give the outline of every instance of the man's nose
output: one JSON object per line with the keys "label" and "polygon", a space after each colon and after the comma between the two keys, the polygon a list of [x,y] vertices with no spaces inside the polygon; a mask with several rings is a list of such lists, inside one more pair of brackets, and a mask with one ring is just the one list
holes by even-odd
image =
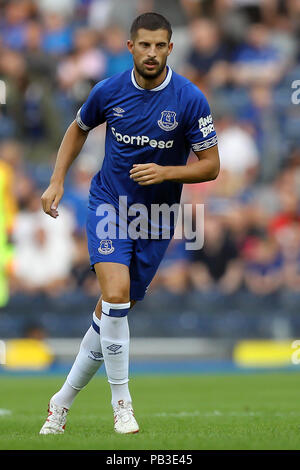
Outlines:
{"label": "man's nose", "polygon": [[155,58],[156,56],[156,50],[155,45],[154,45],[150,47],[148,51],[148,57]]}

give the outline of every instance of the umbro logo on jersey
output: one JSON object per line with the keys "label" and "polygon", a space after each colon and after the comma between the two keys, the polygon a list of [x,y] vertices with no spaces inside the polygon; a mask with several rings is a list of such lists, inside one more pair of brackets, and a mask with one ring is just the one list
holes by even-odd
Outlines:
{"label": "umbro logo on jersey", "polygon": [[124,114],[125,110],[119,107],[115,107],[117,108],[113,108],[114,114],[112,115],[119,117],[123,117],[123,112]]}

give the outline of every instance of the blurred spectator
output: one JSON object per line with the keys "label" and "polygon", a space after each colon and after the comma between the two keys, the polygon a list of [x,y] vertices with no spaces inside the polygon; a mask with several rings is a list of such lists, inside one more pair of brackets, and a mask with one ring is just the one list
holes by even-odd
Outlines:
{"label": "blurred spectator", "polygon": [[257,23],[249,26],[246,35],[246,44],[240,47],[236,54],[232,71],[232,80],[237,85],[247,86],[254,83],[274,84],[278,83],[282,76],[284,71],[284,62],[277,50],[270,44],[270,32],[267,26],[262,23]]}
{"label": "blurred spectator", "polygon": [[248,100],[242,108],[239,114],[242,122],[249,126],[253,130],[253,134],[260,156],[260,179],[269,181],[276,176],[281,164],[281,123],[279,111],[274,99],[273,91],[270,85],[262,84],[254,84],[249,89]]}
{"label": "blurred spectator", "polygon": [[[6,139],[0,143],[0,157],[1,161],[7,165],[11,174],[10,178],[11,184],[12,194],[13,198],[16,194],[16,189],[17,187],[16,182],[20,174],[24,170],[23,153],[23,147],[18,141]],[[16,212],[17,208],[15,208],[12,212]],[[11,205],[16,206],[16,202]]]}
{"label": "blurred spectator", "polygon": [[220,218],[206,215],[204,229],[204,247],[200,250],[191,253],[192,257],[190,267],[190,277],[193,287],[200,291],[204,292],[216,290],[224,294],[230,294],[238,290],[242,281],[242,265],[235,242],[229,236]]}
{"label": "blurred spectator", "polygon": [[16,208],[15,199],[13,193],[13,172],[11,167],[2,159],[0,153],[0,307],[3,307],[8,301],[9,297],[8,278],[9,268],[12,256],[11,247],[9,243],[9,235],[12,229]]}
{"label": "blurred spectator", "polygon": [[58,0],[38,0],[38,6],[39,10],[43,13],[59,13],[59,14],[64,16],[71,15],[73,12],[75,8],[77,1],[78,0],[62,0],[64,1]]}
{"label": "blurred spectator", "polygon": [[[72,37],[72,30],[70,26],[66,21],[64,17],[58,13],[54,12],[45,13],[43,17],[44,26],[43,43],[43,50],[48,54],[56,56],[70,52],[73,44]],[[62,4],[64,2],[59,2]]]}
{"label": "blurred spectator", "polygon": [[237,175],[247,181],[247,183],[254,181],[258,170],[259,160],[258,150],[255,141],[249,132],[244,129],[229,115],[222,117],[218,122],[218,140],[219,150],[221,169]]}
{"label": "blurred spectator", "polygon": [[290,187],[289,189],[282,189],[279,195],[280,199],[280,209],[278,213],[271,219],[269,227],[270,232],[277,240],[279,244],[284,243],[285,238],[288,231],[292,225],[296,224],[300,225],[300,212],[299,201],[297,197]]}
{"label": "blurred spectator", "polygon": [[283,285],[283,260],[276,240],[267,236],[249,238],[247,243],[244,248],[245,264],[245,283],[247,288],[253,295],[264,296],[273,294],[279,291]]}
{"label": "blurred spectator", "polygon": [[7,93],[4,117],[12,121],[14,127],[13,132],[1,137],[22,137],[24,130],[24,117],[23,110],[24,94],[26,89],[27,79],[27,72],[25,60],[20,53],[11,49],[2,49],[0,56],[0,75],[4,77],[5,79]]}
{"label": "blurred spectator", "polygon": [[291,292],[295,292],[300,293],[300,223],[293,223],[285,230],[285,234],[284,241],[282,244],[281,250],[283,255],[283,264],[284,284],[287,290]]}
{"label": "blurred spectator", "polygon": [[45,85],[49,84],[50,85],[54,84],[54,80],[55,76],[54,72],[56,64],[54,58],[43,51],[43,28],[40,22],[36,21],[30,21],[27,25],[25,37],[25,42],[24,46],[26,62],[28,67],[28,75],[30,80],[41,82]]}
{"label": "blurred spectator", "polygon": [[122,0],[122,2],[115,0],[92,0],[90,6],[88,14],[88,21],[90,26],[99,31],[105,29],[110,24],[117,24],[128,30],[132,22],[132,19],[142,13],[152,10],[153,4],[153,0]]}
{"label": "blurred spectator", "polygon": [[165,255],[160,265],[160,268],[150,286],[150,291],[153,290],[159,286],[171,293],[176,294],[181,294],[186,292],[188,287],[188,272],[189,252],[185,248],[185,244],[186,240],[181,240],[173,238],[170,243]]}
{"label": "blurred spectator", "polygon": [[111,0],[91,0],[87,13],[88,21],[88,25],[94,29],[100,31],[106,28],[111,20],[111,16],[113,9],[113,5]]}
{"label": "blurred spectator", "polygon": [[37,323],[27,323],[24,328],[23,332],[22,337],[27,338],[35,339],[37,340],[41,340],[41,341],[47,338],[47,332],[43,326],[41,324]]}
{"label": "blurred spectator", "polygon": [[102,51],[96,47],[97,37],[93,31],[85,28],[81,28],[76,30],[74,37],[74,48],[71,54],[62,60],[58,68],[58,74],[59,80],[63,87],[69,89],[75,87],[79,87],[80,84],[86,80],[91,81],[93,85],[103,77],[105,71],[106,65],[105,57]]}
{"label": "blurred spectator", "polygon": [[32,179],[28,176],[24,174],[20,174],[18,177],[18,184],[16,188],[15,187],[15,192],[19,209],[20,211],[19,215],[24,213],[27,209],[30,203],[31,197],[35,190],[35,185]]}
{"label": "blurred spectator", "polygon": [[84,295],[91,296],[95,296],[95,297],[99,295],[99,284],[95,273],[91,271],[89,257],[87,247],[86,232],[76,232],[73,238],[74,246],[72,264],[72,269],[71,269],[68,287],[72,292],[80,292]]}
{"label": "blurred spectator", "polygon": [[8,47],[15,50],[22,50],[25,44],[26,29],[28,20],[34,12],[34,5],[33,1],[27,0],[13,0],[5,3],[2,19],[0,16],[0,35],[2,36],[3,44]]}
{"label": "blurred spectator", "polygon": [[70,184],[66,187],[62,201],[64,205],[72,211],[76,221],[76,229],[79,233],[85,231],[86,218],[87,214],[89,191],[91,179],[98,170],[98,163],[92,155],[82,153],[75,162],[71,172],[72,180]]}
{"label": "blurred spectator", "polygon": [[188,34],[187,26],[189,22],[201,15],[201,2],[192,0],[164,0],[163,2],[159,0],[151,0],[146,11],[154,11],[168,18],[172,26],[172,42],[174,43],[174,47],[172,53],[168,58],[168,62],[169,66],[185,76],[185,65],[190,52],[191,44],[191,39],[190,34]]}
{"label": "blurred spectator", "polygon": [[15,141],[4,141],[0,146],[0,261],[0,307],[2,307],[9,301],[9,277],[12,270],[12,266],[14,255],[11,238],[14,227],[16,216],[18,209],[18,205],[15,188],[18,177],[18,172],[20,165],[20,147]]}
{"label": "blurred spectator", "polygon": [[292,163],[281,169],[272,182],[260,184],[255,186],[254,203],[264,212],[266,220],[266,229],[269,230],[270,222],[273,218],[275,220],[282,209],[281,194],[286,192],[290,194],[291,190],[297,197],[299,202],[299,189],[300,172],[299,174],[300,163],[298,167],[296,160],[294,165]]}
{"label": "blurred spectator", "polygon": [[147,2],[146,3],[147,11],[155,11],[161,14],[167,18],[171,22],[172,27],[175,31],[179,28],[186,25],[188,21],[196,17],[201,15],[201,7],[198,0],[165,0],[162,2],[159,0],[152,0]]}
{"label": "blurred spectator", "polygon": [[216,23],[211,20],[203,18],[196,18],[189,25],[192,42],[192,46],[184,70],[185,75],[201,87],[205,79],[213,87],[225,85],[228,80],[229,76],[229,52],[227,47],[222,40]]}
{"label": "blurred spectator", "polygon": [[67,283],[72,264],[73,248],[72,234],[74,227],[74,222],[70,213],[62,206],[60,206],[60,217],[54,220],[42,212],[40,201],[40,192],[34,191],[27,202],[25,210],[17,216],[13,234],[13,238],[15,245],[14,271],[12,277],[11,288],[13,292],[24,292],[28,294],[35,295],[43,293],[54,297],[62,293]]}
{"label": "blurred spectator", "polygon": [[132,57],[128,50],[126,45],[126,41],[127,37],[125,31],[120,27],[116,25],[109,27],[106,31],[104,35],[104,42],[106,58],[107,62],[105,75],[109,77],[115,74],[120,73],[127,69],[132,68],[133,64]]}

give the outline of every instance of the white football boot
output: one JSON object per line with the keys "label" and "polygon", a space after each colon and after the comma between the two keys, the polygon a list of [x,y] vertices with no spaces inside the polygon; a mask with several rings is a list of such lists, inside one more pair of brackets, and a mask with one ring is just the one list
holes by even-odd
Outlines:
{"label": "white football boot", "polygon": [[51,400],[48,406],[48,416],[44,424],[41,429],[39,434],[63,434],[65,429],[67,413],[68,413],[68,409],[57,405]]}
{"label": "white football boot", "polygon": [[127,402],[123,400],[119,400],[117,405],[113,407],[114,413],[114,429],[117,433],[126,434],[136,433],[139,431],[139,427],[134,416],[134,412],[133,411],[131,402]]}

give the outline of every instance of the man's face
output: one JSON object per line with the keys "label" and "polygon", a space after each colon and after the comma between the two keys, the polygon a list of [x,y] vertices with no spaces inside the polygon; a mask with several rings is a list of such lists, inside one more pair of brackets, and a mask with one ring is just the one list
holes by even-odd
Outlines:
{"label": "man's face", "polygon": [[169,43],[167,30],[160,29],[153,31],[140,28],[137,32],[137,34],[134,40],[128,40],[127,45],[129,50],[133,56],[134,63],[138,73],[143,77],[147,79],[152,79],[158,77],[164,69],[166,65],[168,55],[171,53],[173,47],[173,43]]}

